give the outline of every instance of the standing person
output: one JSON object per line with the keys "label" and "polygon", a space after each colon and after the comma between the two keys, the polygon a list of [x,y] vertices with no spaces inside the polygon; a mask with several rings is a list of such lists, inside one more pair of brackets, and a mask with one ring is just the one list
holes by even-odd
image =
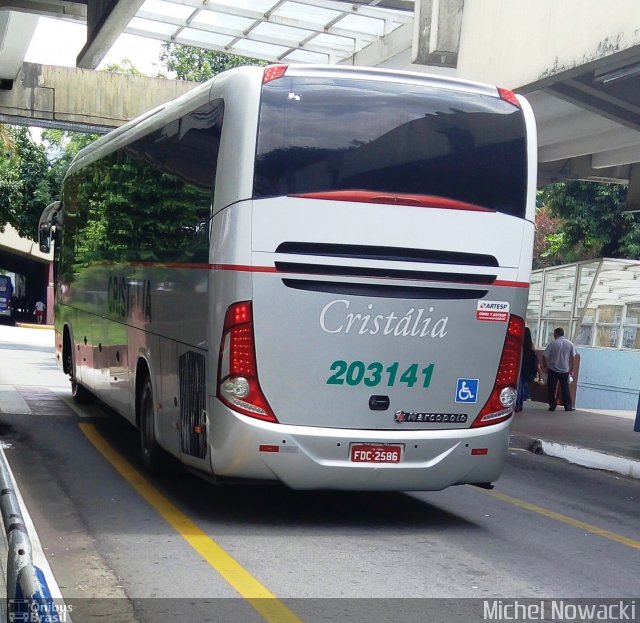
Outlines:
{"label": "standing person", "polygon": [[574,411],[574,409],[569,389],[569,377],[573,375],[576,352],[573,343],[564,336],[564,331],[561,327],[554,330],[554,340],[548,344],[544,352],[543,357],[544,366],[548,372],[548,379],[547,377],[549,411],[555,411],[556,407],[556,400],[555,396],[558,383],[560,384],[563,403],[566,411]]}
{"label": "standing person", "polygon": [[45,311],[46,307],[44,303],[39,299],[35,304],[35,309],[34,314],[36,318],[38,324],[42,324],[44,320]]}
{"label": "standing person", "polygon": [[523,350],[521,362],[521,368],[516,403],[515,411],[518,412],[522,411],[524,400],[530,398],[529,385],[540,372],[536,351],[532,338],[530,329],[525,326],[524,335]]}

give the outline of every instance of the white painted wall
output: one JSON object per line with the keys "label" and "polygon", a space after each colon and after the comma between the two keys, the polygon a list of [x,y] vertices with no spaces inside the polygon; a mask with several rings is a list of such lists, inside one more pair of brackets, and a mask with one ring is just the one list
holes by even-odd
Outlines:
{"label": "white painted wall", "polygon": [[456,76],[456,70],[452,68],[429,65],[424,65],[412,63],[411,58],[411,49],[408,48],[399,54],[381,62],[376,66],[383,68],[409,71],[454,77]]}
{"label": "white painted wall", "polygon": [[514,88],[534,83],[560,72],[574,68],[624,50],[640,45],[640,2],[636,0],[561,0],[465,0],[464,4],[457,72],[458,77]]}

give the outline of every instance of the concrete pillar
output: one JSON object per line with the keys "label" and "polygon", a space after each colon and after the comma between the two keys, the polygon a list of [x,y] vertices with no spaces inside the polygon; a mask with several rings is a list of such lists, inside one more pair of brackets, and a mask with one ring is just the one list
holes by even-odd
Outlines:
{"label": "concrete pillar", "polygon": [[424,64],[448,67],[455,67],[457,63],[464,0],[416,0],[415,5],[414,30],[412,62],[418,64]]}

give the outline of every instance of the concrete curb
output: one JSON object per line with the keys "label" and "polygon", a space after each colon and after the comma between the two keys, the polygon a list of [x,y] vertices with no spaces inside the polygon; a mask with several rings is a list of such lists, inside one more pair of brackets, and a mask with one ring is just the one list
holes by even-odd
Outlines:
{"label": "concrete curb", "polygon": [[511,435],[509,447],[524,449],[536,454],[560,458],[574,464],[593,469],[597,469],[614,472],[631,478],[640,479],[640,461],[626,457],[604,453],[591,449],[574,446],[568,444],[535,438],[519,434]]}

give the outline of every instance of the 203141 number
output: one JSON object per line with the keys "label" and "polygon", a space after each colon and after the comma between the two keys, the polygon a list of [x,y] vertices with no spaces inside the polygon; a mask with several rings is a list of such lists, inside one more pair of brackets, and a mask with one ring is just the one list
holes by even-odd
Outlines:
{"label": "203141 number", "polygon": [[388,387],[403,384],[410,388],[422,381],[419,386],[426,389],[430,384],[435,366],[436,365],[432,363],[424,367],[417,363],[411,364],[400,373],[400,362],[395,362],[387,366],[379,362],[373,362],[368,365],[360,360],[349,363],[343,360],[335,360],[330,367],[331,374],[325,384],[357,386],[362,383],[368,387],[375,387],[384,383]]}

